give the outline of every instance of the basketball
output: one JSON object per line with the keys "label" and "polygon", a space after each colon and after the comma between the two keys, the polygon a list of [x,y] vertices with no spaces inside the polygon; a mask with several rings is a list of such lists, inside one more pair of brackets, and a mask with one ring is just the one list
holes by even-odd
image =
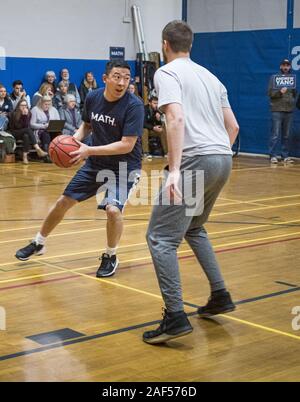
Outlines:
{"label": "basketball", "polygon": [[69,160],[73,159],[73,156],[70,156],[70,152],[74,151],[81,147],[72,136],[66,135],[60,135],[52,139],[54,140],[50,143],[49,150],[49,155],[54,164],[59,167],[64,168],[68,168],[72,166]]}

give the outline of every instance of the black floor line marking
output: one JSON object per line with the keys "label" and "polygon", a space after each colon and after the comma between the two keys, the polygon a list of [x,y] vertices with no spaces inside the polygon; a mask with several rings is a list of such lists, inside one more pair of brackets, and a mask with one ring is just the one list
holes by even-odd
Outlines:
{"label": "black floor line marking", "polygon": [[252,298],[236,302],[237,305],[240,305],[254,302],[271,298],[275,297],[292,293],[300,291],[300,287],[295,287],[297,288],[294,288],[282,291],[272,293],[272,294],[265,295]]}
{"label": "black floor line marking", "polygon": [[[7,355],[0,356],[0,361],[8,360],[41,352],[59,348],[65,346],[81,343],[114,335],[119,334],[146,327],[158,324],[160,323],[160,319],[156,321],[154,321],[136,325],[123,328],[116,330],[93,335],[79,338],[72,340],[62,342],[55,344],[49,345],[42,347],[19,352]],[[289,289],[284,291],[273,293],[235,302],[236,305],[240,305],[254,302],[275,297],[282,295],[300,291],[300,287]],[[184,305],[195,308],[198,308],[199,306],[188,302],[184,302]],[[189,317],[197,315],[197,312],[192,312],[188,314]]]}
{"label": "black floor line marking", "polygon": [[298,286],[299,285],[292,284],[285,282],[279,281],[275,281],[275,283],[287,286],[293,288],[297,288]]}
{"label": "black floor line marking", "polygon": [[[237,305],[240,305],[252,303],[258,301],[267,299],[283,295],[300,291],[300,287],[295,287],[297,288],[294,288],[282,291],[276,292],[273,293],[260,296],[235,302],[233,302]],[[200,306],[197,306],[197,305],[185,302],[184,304],[190,307],[198,308]]]}

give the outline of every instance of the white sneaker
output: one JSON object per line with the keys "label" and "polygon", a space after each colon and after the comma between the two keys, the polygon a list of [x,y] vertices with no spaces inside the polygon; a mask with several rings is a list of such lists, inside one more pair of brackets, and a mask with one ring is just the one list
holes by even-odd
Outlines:
{"label": "white sneaker", "polygon": [[272,157],[270,161],[272,165],[273,164],[278,164],[278,159],[276,157]]}
{"label": "white sneaker", "polygon": [[286,158],[285,158],[283,162],[289,164],[293,164],[294,162],[294,160],[292,158],[288,157]]}

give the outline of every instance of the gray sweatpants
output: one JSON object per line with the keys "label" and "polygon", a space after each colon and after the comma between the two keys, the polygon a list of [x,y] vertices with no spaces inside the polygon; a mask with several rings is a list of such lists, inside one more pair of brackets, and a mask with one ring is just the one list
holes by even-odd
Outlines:
{"label": "gray sweatpants", "polygon": [[[206,155],[187,158],[183,159],[181,170],[183,171],[190,170],[194,171],[199,170],[204,172],[204,208],[202,214],[195,216],[187,216],[185,205],[160,205],[154,206],[147,234],[147,240],[155,268],[159,284],[166,308],[170,312],[183,311],[183,305],[181,283],[177,255],[177,250],[184,237],[189,244],[202,267],[209,281],[212,291],[220,290],[225,288],[225,284],[211,244],[206,231],[203,226],[208,219],[217,198],[226,182],[229,177],[232,167],[232,155]],[[164,188],[163,185],[160,190],[160,196],[163,194]]]}

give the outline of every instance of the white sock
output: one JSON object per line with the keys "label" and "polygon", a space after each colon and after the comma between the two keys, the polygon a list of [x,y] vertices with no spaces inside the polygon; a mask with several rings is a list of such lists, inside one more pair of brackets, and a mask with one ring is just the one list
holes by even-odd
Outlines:
{"label": "white sock", "polygon": [[35,242],[40,245],[44,245],[46,241],[46,237],[42,236],[40,232],[38,232],[35,238]]}
{"label": "white sock", "polygon": [[113,248],[111,248],[107,247],[106,250],[106,255],[107,253],[110,257],[116,255],[117,249],[117,247]]}

